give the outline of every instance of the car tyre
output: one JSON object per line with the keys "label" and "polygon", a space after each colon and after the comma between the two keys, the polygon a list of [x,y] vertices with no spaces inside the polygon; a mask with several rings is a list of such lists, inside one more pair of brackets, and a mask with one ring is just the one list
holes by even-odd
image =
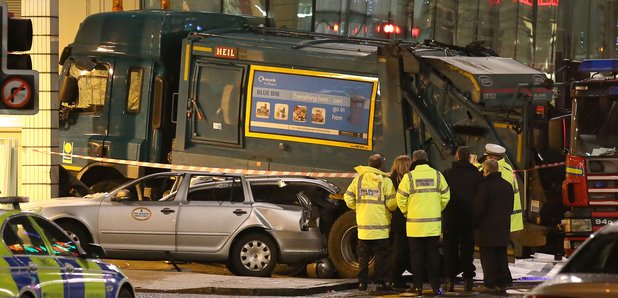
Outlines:
{"label": "car tyre", "polygon": [[119,293],[117,297],[120,298],[134,298],[134,296],[133,294],[128,288],[124,287],[119,291]]}
{"label": "car tyre", "polygon": [[264,277],[271,276],[272,271],[274,270],[278,262],[279,250],[275,242],[269,236],[259,233],[253,233],[242,236],[235,241],[231,249],[228,265],[228,269],[233,273],[237,275],[247,276]]}
{"label": "car tyre", "polygon": [[63,229],[68,233],[70,238],[75,242],[79,242],[79,244],[85,252],[89,252],[88,244],[90,243],[90,238],[88,232],[84,231],[84,229],[80,227],[76,224],[70,223],[59,223],[59,226]]}

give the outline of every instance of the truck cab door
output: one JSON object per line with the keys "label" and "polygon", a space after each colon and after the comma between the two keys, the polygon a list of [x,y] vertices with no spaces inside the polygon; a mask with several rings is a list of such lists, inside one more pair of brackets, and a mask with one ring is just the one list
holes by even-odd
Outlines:
{"label": "truck cab door", "polygon": [[103,156],[116,159],[131,160],[145,160],[149,153],[149,139],[151,128],[149,119],[151,83],[153,66],[151,61],[139,61],[127,59],[116,59],[113,77],[113,86],[108,107],[108,123],[107,136],[103,145]]}
{"label": "truck cab door", "polygon": [[[59,137],[64,153],[77,155],[92,156],[104,156],[104,142],[108,132],[109,112],[109,96],[113,80],[112,75],[114,67],[114,60],[108,60],[94,61],[90,59],[76,59],[67,59],[64,65],[61,86],[65,87],[64,82],[70,77],[77,82],[76,92],[70,92],[73,97],[62,98],[60,109],[60,124]],[[81,159],[63,159],[62,163],[66,166],[77,166],[82,167],[86,165],[88,161]],[[60,93],[67,91],[61,88]]]}

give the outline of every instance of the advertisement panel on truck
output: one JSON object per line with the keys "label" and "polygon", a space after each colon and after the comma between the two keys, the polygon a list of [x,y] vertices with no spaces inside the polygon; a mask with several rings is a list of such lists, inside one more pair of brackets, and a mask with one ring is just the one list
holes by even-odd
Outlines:
{"label": "advertisement panel on truck", "polygon": [[246,136],[251,137],[285,140],[368,150],[372,150],[373,124],[377,83],[378,79],[376,78],[303,70],[261,66],[251,66],[246,114]]}

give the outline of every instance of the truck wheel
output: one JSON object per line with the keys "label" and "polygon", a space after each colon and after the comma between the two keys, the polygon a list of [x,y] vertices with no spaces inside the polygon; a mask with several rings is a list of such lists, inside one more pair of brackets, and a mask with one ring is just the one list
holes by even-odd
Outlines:
{"label": "truck wheel", "polygon": [[59,226],[63,229],[68,233],[70,238],[75,242],[79,242],[79,244],[82,248],[84,251],[88,252],[88,245],[90,242],[90,238],[87,232],[77,225],[72,223],[59,223]]}
{"label": "truck wheel", "polygon": [[253,233],[244,235],[237,239],[232,246],[229,257],[228,268],[234,274],[245,276],[266,277],[270,276],[277,264],[279,252],[275,242],[269,237],[263,234],[257,233]]}
{"label": "truck wheel", "polygon": [[[334,223],[329,233],[328,240],[328,249],[329,257],[336,269],[340,277],[345,278],[356,278],[359,271],[359,265],[357,255],[357,244],[358,240],[356,218],[356,214],[352,209],[342,214]],[[373,269],[373,261],[370,261],[370,266],[369,270],[371,275]]]}
{"label": "truck wheel", "polygon": [[106,180],[98,182],[94,184],[90,187],[90,190],[94,193],[109,192],[113,190],[124,183],[126,181],[119,179],[114,179],[110,180]]}

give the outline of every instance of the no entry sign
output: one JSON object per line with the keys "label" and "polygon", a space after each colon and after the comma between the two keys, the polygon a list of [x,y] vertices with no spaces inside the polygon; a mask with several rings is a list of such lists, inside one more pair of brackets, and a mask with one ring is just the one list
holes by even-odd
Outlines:
{"label": "no entry sign", "polygon": [[32,89],[30,85],[24,80],[20,78],[15,77],[6,80],[2,86],[2,91],[1,95],[3,103],[9,107],[14,108],[20,108],[28,104],[32,96]]}

